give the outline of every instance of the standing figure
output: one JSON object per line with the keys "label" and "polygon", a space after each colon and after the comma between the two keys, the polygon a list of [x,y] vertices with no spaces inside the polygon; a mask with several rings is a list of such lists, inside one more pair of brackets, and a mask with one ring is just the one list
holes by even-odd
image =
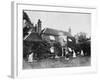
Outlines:
{"label": "standing figure", "polygon": [[28,62],[33,62],[33,55],[34,53],[32,51],[30,55],[29,53]]}

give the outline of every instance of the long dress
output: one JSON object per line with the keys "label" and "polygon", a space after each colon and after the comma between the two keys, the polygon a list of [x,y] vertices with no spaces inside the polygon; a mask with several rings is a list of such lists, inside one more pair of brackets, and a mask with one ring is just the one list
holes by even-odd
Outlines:
{"label": "long dress", "polygon": [[28,62],[33,62],[33,54],[35,53],[31,53],[28,58]]}

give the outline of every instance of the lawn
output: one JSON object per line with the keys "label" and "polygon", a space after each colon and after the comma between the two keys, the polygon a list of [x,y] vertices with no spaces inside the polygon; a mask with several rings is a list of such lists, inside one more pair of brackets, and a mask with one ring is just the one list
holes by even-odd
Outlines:
{"label": "lawn", "polygon": [[34,69],[47,68],[55,68],[68,67],[77,67],[86,66],[90,66],[91,64],[91,58],[89,57],[85,57],[79,56],[75,58],[69,58],[71,59],[67,60],[63,57],[55,59],[47,58],[48,59],[35,60],[31,63],[27,63],[29,62],[23,60],[23,69]]}

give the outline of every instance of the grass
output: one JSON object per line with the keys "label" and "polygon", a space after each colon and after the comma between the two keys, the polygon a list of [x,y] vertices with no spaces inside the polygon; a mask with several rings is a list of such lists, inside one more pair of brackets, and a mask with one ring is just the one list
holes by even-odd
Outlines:
{"label": "grass", "polygon": [[56,59],[50,59],[50,58],[38,60],[39,61],[34,60],[32,63],[28,63],[28,62],[23,60],[23,69],[34,69],[47,68],[55,68],[68,67],[77,67],[86,66],[90,66],[91,64],[91,58],[89,57],[85,57],[79,56],[75,58],[70,58],[69,60],[65,60],[65,58],[63,57]]}

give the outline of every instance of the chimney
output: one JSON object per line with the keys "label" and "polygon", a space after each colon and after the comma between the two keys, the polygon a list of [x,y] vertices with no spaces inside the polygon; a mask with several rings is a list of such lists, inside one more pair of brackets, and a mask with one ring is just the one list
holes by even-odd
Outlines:
{"label": "chimney", "polygon": [[71,35],[71,27],[69,27],[68,31]]}
{"label": "chimney", "polygon": [[38,24],[37,22],[38,26],[38,31],[40,34],[41,30],[41,23],[42,23],[40,19],[38,19]]}
{"label": "chimney", "polygon": [[35,26],[35,32],[38,32],[38,27],[36,23]]}

